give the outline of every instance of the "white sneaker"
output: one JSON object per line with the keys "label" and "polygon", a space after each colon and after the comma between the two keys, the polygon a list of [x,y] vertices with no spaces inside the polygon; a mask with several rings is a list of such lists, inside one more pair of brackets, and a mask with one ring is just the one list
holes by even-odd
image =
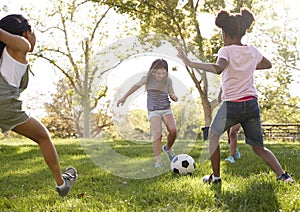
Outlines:
{"label": "white sneaker", "polygon": [[231,163],[235,163],[235,161],[234,157],[230,156],[226,158],[225,161],[227,161]]}

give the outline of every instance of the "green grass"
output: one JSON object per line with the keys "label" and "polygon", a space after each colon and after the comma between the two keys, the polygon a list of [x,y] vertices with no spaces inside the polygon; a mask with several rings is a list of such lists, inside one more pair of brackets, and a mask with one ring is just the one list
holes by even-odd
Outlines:
{"label": "green grass", "polygon": [[[239,141],[239,149],[241,153],[241,157],[236,164],[228,164],[223,162],[229,151],[229,146],[225,141],[221,142],[222,156],[221,168],[223,181],[222,186],[215,186],[203,184],[202,179],[203,175],[211,174],[210,161],[198,162],[204,145],[204,141],[197,141],[189,154],[195,158],[197,167],[193,176],[185,176],[179,177],[167,171],[152,177],[140,179],[123,178],[107,172],[93,162],[83,149],[81,143],[77,140],[54,140],[60,159],[62,168],[72,165],[78,169],[79,177],[69,196],[62,198],[57,195],[54,188],[55,183],[50,172],[42,158],[38,146],[29,140],[8,138],[0,141],[0,211],[189,211],[300,211],[300,186],[299,181],[300,167],[300,147],[299,142],[284,142],[276,143],[266,142],[266,146],[274,152],[284,168],[290,172],[296,181],[291,185],[275,181],[275,174],[252,152],[251,148],[242,141]],[[109,141],[109,145],[112,149],[120,154],[134,157],[141,161],[145,161],[152,156],[151,144],[133,144],[127,141]],[[145,173],[157,171],[151,168],[145,167]],[[93,152],[98,152],[96,147]]]}

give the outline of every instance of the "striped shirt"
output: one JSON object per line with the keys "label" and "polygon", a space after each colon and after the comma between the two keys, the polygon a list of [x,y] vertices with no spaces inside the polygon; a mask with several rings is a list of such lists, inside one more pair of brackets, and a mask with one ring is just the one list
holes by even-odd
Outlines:
{"label": "striped shirt", "polygon": [[[172,87],[172,81],[168,76],[167,82],[156,80],[155,76],[150,76],[150,77],[147,88],[146,87],[147,93],[147,107],[148,111],[162,110],[169,109],[170,107],[169,92]],[[147,76],[145,76],[140,80],[139,85],[145,85],[146,83]]]}

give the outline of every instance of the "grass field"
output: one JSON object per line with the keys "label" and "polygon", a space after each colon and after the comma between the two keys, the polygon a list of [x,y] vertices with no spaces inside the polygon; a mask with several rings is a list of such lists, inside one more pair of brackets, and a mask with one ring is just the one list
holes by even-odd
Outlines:
{"label": "grass field", "polygon": [[[243,141],[239,141],[239,149],[242,157],[234,164],[228,164],[224,160],[230,150],[226,141],[221,142],[222,158],[221,168],[223,181],[222,186],[203,185],[202,176],[211,173],[210,162],[197,160],[201,155],[205,142],[197,141],[189,154],[195,158],[197,167],[193,176],[177,176],[168,171],[168,164],[164,164],[167,171],[152,176],[138,179],[126,178],[106,172],[103,168],[93,162],[83,149],[81,143],[77,140],[54,140],[60,159],[62,168],[72,165],[78,169],[79,177],[69,196],[62,198],[58,196],[55,190],[55,183],[49,170],[46,166],[37,145],[26,139],[16,139],[8,138],[0,141],[0,211],[181,211],[285,211],[300,211],[300,186],[299,182],[300,168],[300,142],[266,142],[266,146],[272,150],[278,158],[284,168],[290,172],[296,182],[291,185],[276,181],[275,175],[252,151]],[[136,145],[126,141],[109,141],[108,145],[117,152],[126,155],[132,155],[140,161],[145,157],[152,157],[151,144]],[[154,173],[160,171],[145,167],[146,172]]]}

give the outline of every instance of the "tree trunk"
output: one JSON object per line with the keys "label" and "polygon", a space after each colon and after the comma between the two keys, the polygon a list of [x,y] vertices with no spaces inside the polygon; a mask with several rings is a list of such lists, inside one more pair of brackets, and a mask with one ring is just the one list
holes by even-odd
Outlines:
{"label": "tree trunk", "polygon": [[88,102],[87,98],[84,98],[83,107],[84,112],[83,115],[84,122],[83,131],[83,137],[85,138],[89,138],[90,136],[90,116],[89,118],[90,113],[89,106],[90,108],[89,104],[89,100]]}

